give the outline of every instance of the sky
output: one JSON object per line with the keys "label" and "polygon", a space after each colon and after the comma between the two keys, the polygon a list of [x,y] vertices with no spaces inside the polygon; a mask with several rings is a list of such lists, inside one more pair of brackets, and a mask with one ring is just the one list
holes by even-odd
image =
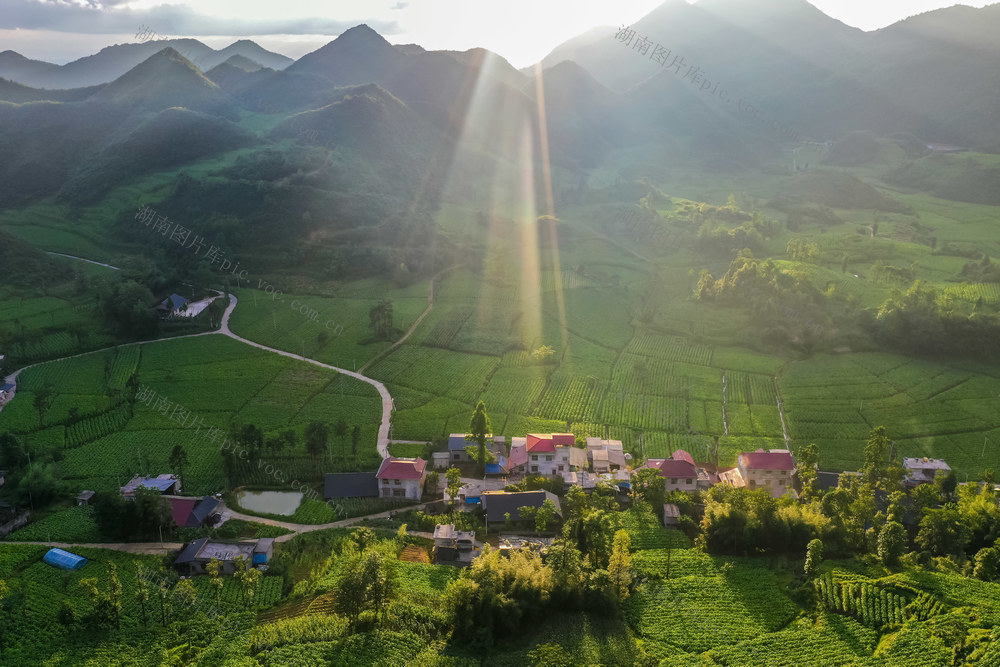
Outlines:
{"label": "sky", "polygon": [[[560,43],[597,26],[616,26],[633,23],[660,4],[663,0],[287,0],[89,0],[0,0],[0,51],[11,49],[31,58],[62,64],[93,53],[108,45],[139,41],[137,35],[147,28],[159,38],[192,37],[218,50],[239,39],[251,39],[270,50],[297,58],[324,45],[348,28],[364,22],[395,44],[416,43],[430,50],[484,47],[503,56],[518,68],[536,63]],[[914,14],[956,4],[953,0],[809,0],[830,17],[864,30],[878,29]],[[985,0],[965,0],[961,3],[978,8],[992,3]]]}

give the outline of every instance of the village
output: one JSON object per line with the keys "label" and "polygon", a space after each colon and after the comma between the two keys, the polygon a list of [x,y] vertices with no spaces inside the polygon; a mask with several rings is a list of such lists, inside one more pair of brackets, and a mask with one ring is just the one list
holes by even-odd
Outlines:
{"label": "village", "polygon": [[[785,448],[739,453],[735,467],[696,461],[688,451],[676,449],[669,458],[652,458],[635,467],[629,466],[633,459],[618,440],[576,436],[572,433],[530,433],[507,441],[503,436],[486,435],[483,449],[486,462],[480,465],[474,434],[452,433],[444,450],[433,452],[431,460],[388,456],[376,471],[325,474],[322,498],[330,504],[345,499],[374,498],[407,500],[431,515],[457,511],[472,513],[482,521],[483,533],[457,528],[455,523],[437,523],[433,531],[432,563],[468,567],[487,544],[505,554],[523,548],[543,554],[559,535],[563,516],[561,498],[576,487],[589,495],[597,490],[613,495],[620,509],[628,508],[652,479],[656,496],[668,499],[656,509],[664,528],[679,528],[684,515],[680,506],[694,508],[688,525],[699,523],[703,513],[702,494],[717,485],[766,491],[772,498],[799,499],[802,490],[795,457]],[[203,537],[184,544],[172,562],[180,575],[206,574],[213,562],[218,562],[220,574],[234,574],[248,567],[266,570],[281,538],[229,540]],[[218,527],[237,513],[227,507],[220,495],[182,496],[182,479],[172,472],[151,477],[135,476],[119,490],[125,500],[135,500],[137,490],[157,492],[169,505],[171,519],[178,528]],[[951,472],[945,460],[918,457],[902,459],[907,490],[932,483]],[[87,560],[59,548],[52,548],[44,561],[58,568],[77,569]],[[859,472],[815,471],[819,490],[836,489],[842,476],[859,477]],[[86,489],[77,496],[77,505],[88,505],[95,493]],[[886,505],[886,493],[876,490],[876,503]],[[343,522],[363,524],[364,516]],[[302,526],[304,531],[325,526]]]}

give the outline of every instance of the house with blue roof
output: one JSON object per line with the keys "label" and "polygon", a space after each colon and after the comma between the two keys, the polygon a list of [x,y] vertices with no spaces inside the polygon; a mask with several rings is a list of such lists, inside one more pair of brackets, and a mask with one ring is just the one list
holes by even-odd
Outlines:
{"label": "house with blue roof", "polygon": [[138,475],[134,477],[125,485],[120,488],[122,495],[126,498],[134,498],[135,490],[139,487],[158,490],[162,495],[179,495],[181,490],[181,482],[177,475],[169,474],[162,474],[154,478],[140,476]]}
{"label": "house with blue roof", "polygon": [[173,293],[157,305],[156,308],[162,318],[165,318],[178,313],[191,301],[175,293]]}

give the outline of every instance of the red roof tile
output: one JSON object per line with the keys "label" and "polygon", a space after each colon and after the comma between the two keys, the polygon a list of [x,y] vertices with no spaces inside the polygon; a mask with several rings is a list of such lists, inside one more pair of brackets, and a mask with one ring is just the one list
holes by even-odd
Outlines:
{"label": "red roof tile", "polygon": [[380,479],[420,479],[424,472],[426,467],[426,461],[421,458],[411,459],[397,459],[390,457],[383,460],[377,473],[376,477]]}
{"label": "red roof tile", "polygon": [[540,434],[527,434],[527,451],[532,453],[541,452],[555,452],[555,447],[552,439],[551,434],[542,435]]}
{"label": "red roof tile", "polygon": [[694,465],[688,461],[669,459],[648,459],[645,467],[658,469],[662,477],[679,478],[697,478],[697,472]]}
{"label": "red roof tile", "polygon": [[790,453],[786,452],[764,452],[762,449],[755,452],[745,452],[740,455],[743,464],[747,469],[764,470],[794,470],[795,466],[794,460]]}
{"label": "red roof tile", "polygon": [[528,454],[525,446],[512,446],[509,455],[509,467],[514,468],[526,464],[528,460]]}
{"label": "red roof tile", "polygon": [[172,519],[177,526],[185,527],[194,508],[201,498],[167,498],[171,508]]}
{"label": "red roof tile", "polygon": [[572,433],[554,433],[550,435],[555,446],[571,446],[575,445],[575,435]]}

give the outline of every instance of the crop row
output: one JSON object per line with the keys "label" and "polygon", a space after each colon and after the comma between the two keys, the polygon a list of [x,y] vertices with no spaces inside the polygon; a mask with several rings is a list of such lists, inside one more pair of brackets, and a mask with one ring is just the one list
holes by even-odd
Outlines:
{"label": "crop row", "polygon": [[535,413],[538,416],[574,421],[596,421],[599,402],[605,388],[605,383],[598,379],[590,376],[563,375],[556,373],[552,378]]}
{"label": "crop row", "polygon": [[489,384],[479,398],[485,402],[488,410],[494,410],[504,412],[527,413],[545,388],[548,368],[543,366],[523,368],[501,368],[496,371],[490,380]]}
{"label": "crop row", "polygon": [[107,387],[114,389],[123,389],[131,378],[135,375],[140,360],[141,348],[138,344],[120,346],[117,348],[115,358],[110,370],[109,376],[106,380]]}
{"label": "crop row", "polygon": [[708,346],[691,343],[688,339],[676,336],[665,336],[653,334],[641,334],[635,336],[625,349],[629,352],[645,356],[686,362],[699,365],[707,365],[711,364],[712,349]]}
{"label": "crop row", "polygon": [[905,620],[907,600],[901,596],[888,592],[871,584],[865,583],[836,582],[831,573],[815,580],[818,597],[825,608],[832,612],[850,616],[871,627],[880,627],[887,624],[899,624]]}
{"label": "crop row", "polygon": [[770,376],[732,371],[726,371],[724,376],[726,383],[726,395],[727,401],[731,401],[750,404],[757,404],[774,405],[776,401],[776,393],[773,380]]}
{"label": "crop row", "polygon": [[75,447],[93,441],[122,429],[131,417],[132,405],[124,402],[116,408],[80,421],[67,427],[66,432],[66,444],[70,447]]}

